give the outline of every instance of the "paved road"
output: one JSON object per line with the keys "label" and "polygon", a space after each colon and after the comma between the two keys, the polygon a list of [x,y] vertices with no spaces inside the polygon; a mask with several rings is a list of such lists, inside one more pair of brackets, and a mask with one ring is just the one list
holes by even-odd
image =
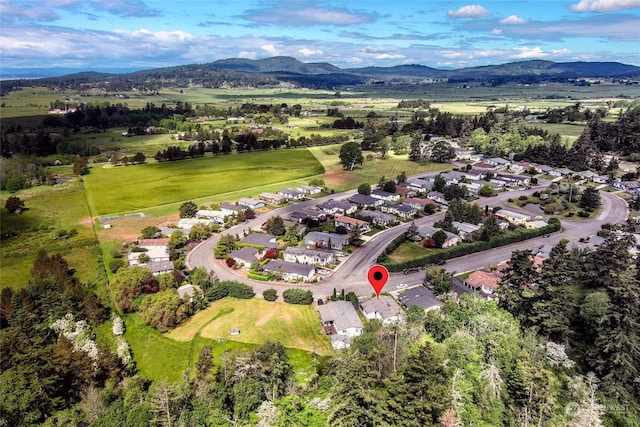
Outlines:
{"label": "paved road", "polygon": [[[546,244],[555,244],[561,239],[567,239],[571,241],[597,233],[603,223],[617,223],[625,220],[628,215],[628,209],[625,201],[610,193],[601,192],[602,200],[601,212],[595,220],[562,220],[562,231],[552,234],[549,238],[540,237],[483,252],[454,259],[447,262],[448,271],[465,272],[501,262],[509,258],[513,250],[531,249],[535,250]],[[313,291],[315,298],[323,298],[331,294],[335,287],[339,293],[343,288],[346,292],[353,291],[359,296],[370,295],[372,290],[367,280],[367,272],[370,266],[374,264],[378,255],[392,239],[406,231],[410,224],[406,223],[377,234],[343,261],[331,277],[322,280],[316,284],[300,285]],[[204,267],[216,273],[221,280],[238,280],[252,285],[257,295],[269,288],[276,288],[280,293],[292,285],[259,282],[249,279],[228,268],[223,262],[213,258],[213,250],[222,234],[242,234],[250,229],[259,229],[268,218],[278,215],[284,217],[302,207],[311,207],[331,199],[346,199],[355,194],[357,190],[351,190],[346,192],[306,201],[274,210],[261,215],[247,223],[232,227],[200,244],[187,255],[186,263],[189,268]],[[407,275],[400,273],[392,274],[384,290],[395,290],[398,283],[421,283],[424,276],[423,271]],[[501,193],[496,196],[479,200],[480,205],[500,206],[509,199],[534,192],[536,188],[528,190],[512,191]],[[417,225],[431,224],[445,216],[443,212],[415,220]],[[542,182],[538,188],[547,186]]]}

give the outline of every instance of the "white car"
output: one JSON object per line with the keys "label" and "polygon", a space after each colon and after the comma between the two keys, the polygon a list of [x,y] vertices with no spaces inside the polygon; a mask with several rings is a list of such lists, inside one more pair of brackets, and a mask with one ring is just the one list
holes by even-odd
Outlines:
{"label": "white car", "polygon": [[398,289],[405,289],[409,286],[407,284],[403,283],[396,285],[397,290]]}

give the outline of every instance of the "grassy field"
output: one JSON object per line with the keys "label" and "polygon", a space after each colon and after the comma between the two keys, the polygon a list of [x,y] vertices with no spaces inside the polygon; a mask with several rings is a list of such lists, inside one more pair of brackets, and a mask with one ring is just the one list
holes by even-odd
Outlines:
{"label": "grassy field", "polygon": [[[283,302],[269,302],[256,298],[248,300],[231,298],[227,298],[212,303],[210,307],[198,313],[183,325],[166,334],[170,338],[181,342],[193,340],[197,335],[210,339],[228,339],[249,344],[262,344],[267,341],[277,341],[290,348],[296,348],[308,351],[315,350],[319,354],[329,354],[331,350],[330,343],[326,336],[320,334],[320,325],[318,315],[311,306],[290,305]],[[230,338],[229,332],[231,328],[240,328],[241,334]]]}
{"label": "grassy field", "polygon": [[[245,300],[226,298],[212,304],[208,309],[198,313],[190,320],[183,325],[165,335],[145,325],[139,314],[130,314],[124,318],[126,326],[125,337],[131,348],[137,368],[142,375],[153,380],[166,380],[172,382],[181,380],[187,368],[193,376],[198,355],[204,346],[211,345],[216,363],[224,352],[243,349],[248,351],[269,340],[279,340],[285,347],[291,364],[299,382],[303,383],[308,379],[312,365],[312,349],[323,359],[331,352],[328,339],[319,334],[320,325],[318,316],[310,306],[295,306],[282,303],[272,303],[257,299]],[[232,322],[241,329],[241,334],[231,338],[225,322]],[[216,322],[222,325],[219,334],[215,332],[216,328],[212,326]],[[271,313],[272,318],[263,320],[261,327],[255,325]],[[277,313],[271,312],[275,306]]]}
{"label": "grassy field", "polygon": [[449,169],[448,165],[430,162],[420,163],[409,161],[407,155],[397,156],[390,153],[384,161],[377,156],[370,160],[365,160],[363,166],[350,171],[345,171],[340,163],[339,157],[340,145],[327,145],[329,146],[310,147],[309,150],[322,165],[325,170],[325,183],[336,191],[342,191],[354,188],[364,182],[377,184],[382,176],[394,179],[403,172],[410,175],[438,170]]}
{"label": "grassy field", "polygon": [[170,162],[123,167],[93,167],[90,174],[84,176],[87,192],[87,196],[93,216],[132,211],[223,193],[261,186],[267,184],[283,182],[304,177],[314,176],[323,172],[322,165],[305,149],[247,153],[234,155],[202,158]]}
{"label": "grassy field", "polygon": [[387,256],[387,260],[388,259],[395,263],[400,263],[408,260],[417,258],[426,255],[434,250],[425,248],[419,244],[414,243],[409,241],[406,241],[399,245],[397,249]]}
{"label": "grassy field", "polygon": [[[0,216],[0,228],[2,234],[11,233],[15,236],[2,240],[0,255],[0,287],[20,288],[26,286],[30,275],[29,271],[38,251],[44,248],[49,254],[58,253],[62,254],[76,272],[81,281],[103,288],[106,283],[104,271],[99,262],[100,254],[97,240],[90,221],[86,221],[89,215],[82,184],[78,179],[54,186],[43,186],[21,191],[14,194],[24,200],[26,208],[21,215],[10,215],[3,212]],[[69,232],[75,230],[77,234],[65,239],[55,239],[56,235],[63,231]],[[3,193],[0,197],[0,203],[3,207],[8,194]]]}

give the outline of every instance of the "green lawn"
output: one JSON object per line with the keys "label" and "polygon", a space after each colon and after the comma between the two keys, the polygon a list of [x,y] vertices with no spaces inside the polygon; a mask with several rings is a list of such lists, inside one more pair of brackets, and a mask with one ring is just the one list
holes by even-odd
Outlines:
{"label": "green lawn", "polygon": [[433,249],[427,249],[420,245],[420,244],[408,241],[404,241],[397,249],[387,256],[388,259],[395,263],[400,263],[408,260],[417,258],[425,255],[433,251]]}
{"label": "green lawn", "polygon": [[[13,237],[3,239],[0,248],[0,287],[7,287],[17,288],[26,286],[30,276],[30,269],[38,251],[44,248],[49,254],[58,253],[63,255],[80,280],[103,288],[106,282],[104,271],[99,262],[100,250],[89,219],[89,214],[81,182],[76,179],[69,182],[53,186],[42,186],[20,191],[14,194],[24,200],[26,208],[21,215],[10,215],[3,211],[0,217],[1,234],[12,233]],[[66,239],[54,239],[59,232],[75,230],[77,234]],[[3,192],[0,198],[0,204],[4,207],[5,199],[11,195]]]}
{"label": "green lawn", "polygon": [[[223,352],[241,349],[249,350],[269,340],[281,342],[285,347],[298,382],[306,382],[313,368],[311,350],[315,350],[322,360],[331,352],[329,340],[319,333],[320,325],[317,313],[309,306],[295,306],[282,303],[271,303],[260,299],[242,300],[231,298],[225,298],[214,303],[207,309],[198,313],[183,325],[165,335],[146,325],[138,314],[131,314],[124,317],[126,328],[125,337],[131,348],[139,372],[146,377],[155,380],[179,381],[187,368],[194,374],[196,361],[202,348],[207,345],[212,345],[216,364]],[[230,322],[241,329],[241,334],[230,338],[228,326],[226,322]],[[274,316],[265,321],[263,326],[257,328],[255,324],[270,314]],[[274,307],[278,313],[273,313]]]}
{"label": "green lawn", "polygon": [[[329,354],[331,350],[329,342],[326,336],[320,334],[320,324],[318,315],[311,306],[293,305],[280,302],[270,302],[256,298],[247,300],[231,298],[226,298],[212,303],[209,308],[198,313],[182,325],[165,335],[177,341],[189,341],[199,334],[202,338],[217,339],[228,339],[249,344],[261,344],[267,341],[277,341],[289,348],[296,348],[308,351],[315,350],[319,354]],[[233,328],[240,328],[241,334],[230,338],[229,331]]]}
{"label": "green lawn", "polygon": [[383,175],[388,179],[394,179],[404,171],[407,176],[421,173],[447,169],[451,169],[450,165],[431,162],[420,163],[409,161],[407,155],[397,156],[390,152],[385,160],[380,159],[378,155],[374,154],[373,159],[367,161],[366,156],[372,152],[364,152],[365,160],[363,166],[350,171],[344,171],[340,163],[339,156],[341,144],[313,147],[308,149],[317,159],[325,169],[325,181],[329,187],[337,191],[343,191],[355,188],[360,184],[365,182],[376,185]]}
{"label": "green lawn", "polygon": [[93,216],[133,211],[223,193],[262,186],[320,174],[324,171],[322,166],[307,149],[292,149],[202,158],[142,165],[113,167],[105,166],[93,167],[88,175],[84,177],[90,207]]}

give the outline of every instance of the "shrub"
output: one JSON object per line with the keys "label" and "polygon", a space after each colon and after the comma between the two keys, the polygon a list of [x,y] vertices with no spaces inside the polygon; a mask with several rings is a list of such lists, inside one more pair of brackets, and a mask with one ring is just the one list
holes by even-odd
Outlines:
{"label": "shrub", "polygon": [[248,272],[247,275],[248,278],[251,279],[262,281],[267,281],[271,278],[267,275],[263,275],[255,272]]}
{"label": "shrub", "polygon": [[109,263],[109,270],[113,273],[114,273],[120,268],[125,266],[126,264],[124,260],[119,258],[115,258],[117,259],[112,259]]}
{"label": "shrub", "polygon": [[232,267],[236,265],[236,263],[235,259],[231,258],[227,258],[225,262],[228,267]]}
{"label": "shrub", "polygon": [[243,299],[251,299],[254,295],[253,288],[250,286],[239,282],[231,281],[223,281],[216,284],[207,289],[206,294],[209,301],[215,301],[223,298],[227,296]]}
{"label": "shrub", "polygon": [[275,289],[271,288],[266,290],[263,292],[263,298],[267,301],[276,301],[277,297],[277,292]]}
{"label": "shrub", "polygon": [[283,292],[283,298],[285,302],[290,304],[305,305],[310,305],[313,301],[313,295],[311,291],[301,289],[297,288],[288,289]]}
{"label": "shrub", "polygon": [[528,200],[528,196],[526,195],[521,195],[520,197],[519,195],[519,200],[524,201]]}

